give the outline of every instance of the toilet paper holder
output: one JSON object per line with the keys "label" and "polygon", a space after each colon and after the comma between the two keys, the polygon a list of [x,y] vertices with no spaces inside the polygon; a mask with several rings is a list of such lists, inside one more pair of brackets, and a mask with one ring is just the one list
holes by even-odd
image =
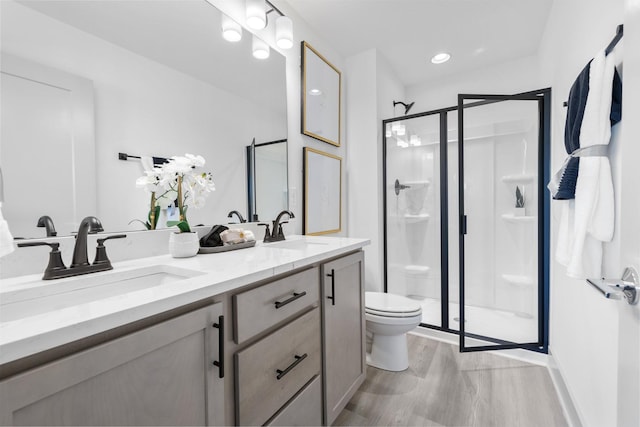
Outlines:
{"label": "toilet paper holder", "polygon": [[587,282],[595,288],[607,298],[610,299],[624,299],[631,305],[637,304],[640,297],[640,281],[637,270],[632,267],[626,267],[620,279],[607,279],[603,278],[599,279],[587,279]]}

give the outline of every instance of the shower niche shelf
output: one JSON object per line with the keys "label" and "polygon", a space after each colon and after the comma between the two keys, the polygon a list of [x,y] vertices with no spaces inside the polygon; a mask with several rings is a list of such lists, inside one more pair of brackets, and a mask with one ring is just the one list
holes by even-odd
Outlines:
{"label": "shower niche shelf", "polygon": [[533,277],[524,275],[502,274],[502,277],[506,282],[516,286],[521,286],[525,287],[534,286],[535,282]]}
{"label": "shower niche shelf", "polygon": [[403,216],[404,220],[408,223],[415,223],[428,221],[430,219],[430,215],[425,213],[423,214],[406,214]]}
{"label": "shower niche shelf", "polygon": [[530,223],[534,222],[537,217],[535,216],[516,216],[512,214],[502,214],[501,216],[503,220],[504,220],[511,223]]}
{"label": "shower niche shelf", "polygon": [[409,275],[416,276],[424,276],[428,275],[430,268],[430,267],[422,265],[405,265],[404,268],[405,273]]}
{"label": "shower niche shelf", "polygon": [[505,183],[524,183],[531,182],[535,179],[535,175],[531,174],[515,174],[511,175],[508,175],[502,176],[501,180]]}

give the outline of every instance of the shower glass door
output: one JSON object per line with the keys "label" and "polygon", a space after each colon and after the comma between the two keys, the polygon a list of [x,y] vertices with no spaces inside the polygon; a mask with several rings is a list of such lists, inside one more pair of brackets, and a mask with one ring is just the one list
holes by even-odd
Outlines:
{"label": "shower glass door", "polygon": [[510,96],[484,95],[458,95],[458,186],[459,240],[459,326],[461,351],[474,351],[492,349],[523,348],[538,351],[546,351],[546,315],[547,298],[544,284],[547,266],[544,260],[548,253],[548,240],[545,236],[548,225],[548,197],[543,185],[548,179],[548,164],[545,164],[549,100],[548,93],[533,93]]}
{"label": "shower glass door", "polygon": [[423,324],[442,326],[442,319],[446,317],[446,309],[442,310],[442,287],[447,281],[442,272],[446,275],[449,269],[442,267],[442,247],[446,248],[446,231],[443,242],[441,214],[441,182],[440,178],[442,154],[441,141],[441,130],[443,123],[446,131],[446,114],[435,113],[414,117],[388,120],[384,124],[385,138],[383,155],[385,166],[384,170],[385,242],[385,291],[414,299],[422,304]]}

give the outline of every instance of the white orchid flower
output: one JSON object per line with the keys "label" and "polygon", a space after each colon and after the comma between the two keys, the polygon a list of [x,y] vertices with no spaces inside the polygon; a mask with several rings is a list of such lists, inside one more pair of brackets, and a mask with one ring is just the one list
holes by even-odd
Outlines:
{"label": "white orchid flower", "polygon": [[202,156],[198,155],[194,155],[187,153],[186,152],[185,157],[185,158],[189,160],[191,163],[193,167],[203,167],[205,164],[205,160]]}

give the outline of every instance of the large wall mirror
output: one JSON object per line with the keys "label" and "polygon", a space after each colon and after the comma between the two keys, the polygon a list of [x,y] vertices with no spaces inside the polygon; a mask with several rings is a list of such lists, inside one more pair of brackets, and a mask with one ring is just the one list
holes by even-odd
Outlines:
{"label": "large wall mirror", "polygon": [[[202,209],[188,209],[191,224],[218,224],[226,222],[230,210],[247,211],[246,146],[253,141],[287,141],[285,57],[272,50],[269,59],[257,60],[251,54],[251,34],[245,29],[241,42],[227,43],[221,36],[221,12],[205,0],[99,0],[90,2],[69,0],[4,0],[0,1],[2,69],[2,144],[0,148],[0,165],[4,173],[5,198],[2,210],[15,237],[28,238],[45,237],[44,230],[36,227],[39,216],[51,215],[60,236],[72,233],[85,215],[97,215],[106,231],[142,229],[131,220],[147,218],[149,196],[134,184],[143,173],[141,163],[134,159],[118,160],[118,152],[138,156],[170,157],[187,153],[198,154],[206,158],[205,170],[212,172],[216,188]],[[64,76],[63,83],[51,83],[54,75]],[[273,190],[281,199],[283,189],[279,183]],[[278,165],[286,176],[286,157]],[[69,81],[76,81],[84,90],[75,90]],[[262,185],[265,194],[272,190]]]}
{"label": "large wall mirror", "polygon": [[341,72],[306,42],[302,42],[302,133],[333,145],[340,146],[341,110]]}

